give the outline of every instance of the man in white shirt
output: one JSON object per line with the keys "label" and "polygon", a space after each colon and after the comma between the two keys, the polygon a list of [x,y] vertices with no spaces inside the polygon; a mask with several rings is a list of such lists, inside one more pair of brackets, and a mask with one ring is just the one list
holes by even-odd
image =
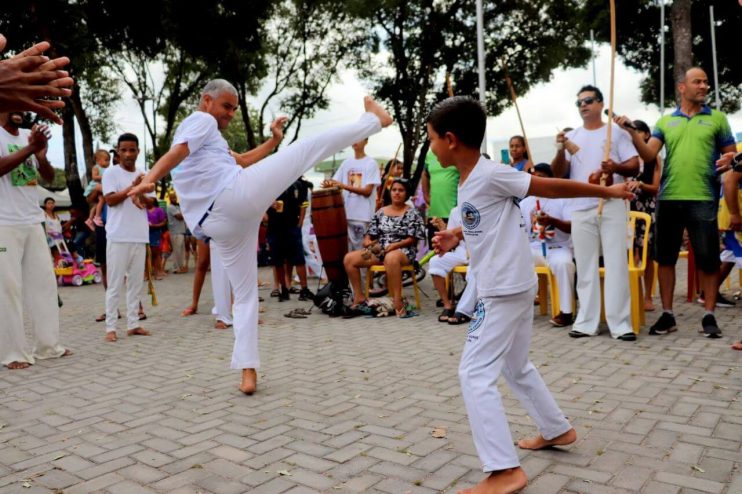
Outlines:
{"label": "man in white shirt", "polygon": [[[0,122],[3,126],[0,130],[0,290],[3,294],[0,301],[0,363],[10,369],[24,369],[35,363],[35,359],[55,358],[71,354],[59,342],[59,313],[56,282],[53,270],[51,257],[42,225],[44,218],[43,211],[39,208],[36,187],[38,175],[51,182],[55,172],[46,157],[49,134],[48,128],[43,125],[34,126],[31,130],[20,128],[24,116],[20,113],[0,114]],[[35,348],[29,352],[24,329],[23,310],[25,304],[28,310],[35,339]]]}
{"label": "man in white shirt", "polygon": [[[151,333],[140,325],[139,314],[140,295],[143,284],[144,268],[146,257],[146,247],[149,242],[149,225],[146,210],[138,208],[128,194],[141,180],[144,174],[136,169],[135,163],[139,153],[138,139],[134,134],[124,133],[118,139],[117,149],[120,161],[119,166],[110,167],[103,177],[102,184],[104,197],[108,208],[106,227],[107,245],[106,249],[108,285],[106,291],[106,341],[117,342],[116,327],[120,294],[126,283],[127,327],[129,336],[139,335],[147,336]],[[155,197],[151,195],[140,200],[148,204],[155,202]]]}
{"label": "man in white shirt", "polygon": [[282,191],[318,162],[349,145],[363,139],[391,124],[392,118],[370,98],[365,99],[366,113],[356,122],[292,144],[247,168],[236,167],[225,140],[219,132],[227,128],[238,106],[237,90],[228,82],[220,78],[209,82],[202,92],[199,108],[182,122],[176,131],[171,148],[154,166],[141,183],[130,192],[132,196],[154,190],[155,182],[179,164],[179,171],[173,177],[185,220],[194,235],[211,238],[215,251],[220,255],[234,293],[233,315],[235,340],[231,368],[242,370],[241,392],[253,395],[257,385],[257,369],[260,364],[258,345],[257,241],[259,225],[264,213]]}
{"label": "man in white shirt", "polygon": [[[573,289],[575,278],[575,267],[570,239],[571,221],[570,200],[564,199],[537,198],[529,195],[520,202],[520,206],[530,243],[532,255],[536,266],[548,266],[555,277],[559,292],[559,306],[560,312],[550,320],[551,324],[557,327],[564,327],[572,324],[573,320],[572,310],[573,298]],[[552,178],[553,174],[549,165],[545,163],[539,163],[533,167],[533,174],[540,177]]]}
{"label": "man in white shirt", "polygon": [[[572,240],[577,271],[577,292],[580,303],[577,316],[569,335],[574,338],[578,338],[597,335],[601,309],[599,270],[599,255],[602,247],[605,270],[605,286],[611,289],[605,293],[605,315],[612,337],[625,341],[635,341],[636,337],[632,330],[630,319],[627,249],[627,210],[625,202],[619,199],[605,200],[602,214],[598,214],[599,200],[590,198],[572,200]],[[601,172],[608,175],[607,183],[623,182],[625,177],[635,176],[639,170],[638,154],[628,133],[611,121],[612,131],[611,147],[608,161],[603,160],[608,127],[602,119],[603,107],[603,95],[597,87],[587,85],[578,92],[576,104],[584,125],[567,133],[560,132],[557,136],[557,152],[551,164],[554,175],[585,183],[598,183]]]}
{"label": "man in white shirt", "polygon": [[365,149],[368,139],[353,143],[354,157],[344,160],[332,178],[323,182],[322,187],[337,187],[342,188],[348,227],[349,250],[360,250],[363,246],[363,238],[370,224],[376,202],[376,192],[381,180],[378,162],[365,154]]}

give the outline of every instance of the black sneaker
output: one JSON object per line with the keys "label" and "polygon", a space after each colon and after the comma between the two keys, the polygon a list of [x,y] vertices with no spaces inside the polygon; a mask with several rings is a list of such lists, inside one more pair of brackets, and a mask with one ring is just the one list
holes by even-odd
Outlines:
{"label": "black sneaker", "polygon": [[617,339],[623,341],[636,341],[637,339],[636,335],[632,332],[631,333],[627,333],[619,336],[618,337]]}
{"label": "black sneaker", "polygon": [[702,320],[702,332],[706,338],[722,338],[722,333],[716,322],[716,320],[713,314],[706,314]]}
{"label": "black sneaker", "polygon": [[299,294],[298,300],[301,301],[314,301],[314,293],[312,292],[307,288],[302,288]]}
{"label": "black sneaker", "polygon": [[572,313],[566,314],[561,312],[549,321],[553,326],[558,327],[563,327],[567,326],[572,325],[573,321]]}
{"label": "black sneaker", "polygon": [[664,312],[662,314],[655,324],[650,328],[649,333],[651,335],[664,335],[678,330],[677,329],[676,322],[674,316],[668,313]]}
{"label": "black sneaker", "polygon": [[719,293],[717,296],[716,303],[716,307],[720,307],[724,308],[735,307],[735,302],[725,298]]}
{"label": "black sneaker", "polygon": [[568,334],[569,334],[569,336],[573,338],[577,338],[590,337],[591,335],[575,330],[571,330]]}
{"label": "black sneaker", "polygon": [[290,299],[290,291],[286,288],[282,288],[278,296],[278,301],[280,302],[289,301]]}

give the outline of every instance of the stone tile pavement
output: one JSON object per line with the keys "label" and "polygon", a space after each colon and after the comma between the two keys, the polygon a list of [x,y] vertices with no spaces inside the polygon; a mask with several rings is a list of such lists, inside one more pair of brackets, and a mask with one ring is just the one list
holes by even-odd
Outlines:
{"label": "stone tile pavement", "polygon": [[[437,323],[432,287],[428,278],[421,284],[427,294],[421,316],[406,320],[332,319],[316,314],[305,320],[284,318],[285,311],[305,305],[295,300],[280,304],[268,296],[260,338],[262,360],[258,394],[248,398],[237,391],[238,373],[227,369],[233,340],[230,331],[215,331],[210,315],[178,316],[190,298],[191,275],[172,275],[157,284],[159,307],[146,306],[153,337],[121,337],[116,345],[103,342],[103,324],[92,321],[103,309],[103,289],[99,286],[61,288],[63,338],[76,354],[68,358],[41,362],[25,371],[0,370],[0,493],[256,493],[416,493],[453,492],[482,478],[460,394],[456,371],[465,329]],[[528,494],[567,493],[742,493],[742,383],[742,352],[732,352],[728,344],[742,337],[740,309],[719,309],[718,318],[726,337],[710,341],[696,334],[702,308],[681,301],[680,278],[677,301],[680,331],[665,337],[642,336],[634,343],[613,341],[607,335],[574,341],[564,329],[552,329],[544,317],[537,316],[531,355],[557,399],[578,430],[579,442],[562,450],[522,453],[523,464],[531,480]],[[533,424],[504,385],[506,407],[514,437],[535,433]],[[200,309],[206,314],[212,300],[207,281]],[[445,428],[445,438],[433,438],[433,428]]]}

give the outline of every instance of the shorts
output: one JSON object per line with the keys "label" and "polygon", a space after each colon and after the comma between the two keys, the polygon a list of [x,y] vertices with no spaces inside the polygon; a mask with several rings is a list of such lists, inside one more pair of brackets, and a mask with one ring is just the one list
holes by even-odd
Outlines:
{"label": "shorts", "polygon": [[678,201],[662,200],[657,202],[655,230],[655,259],[659,265],[672,266],[676,264],[683,237],[683,231],[687,229],[690,242],[694,252],[696,267],[706,273],[712,273],[719,269],[719,234],[717,218],[718,206],[717,201]]}
{"label": "shorts", "polygon": [[162,238],[162,234],[161,230],[157,229],[159,230],[150,230],[149,235],[149,241],[150,247],[155,248],[156,248],[160,247]]}
{"label": "shorts", "polygon": [[292,266],[301,266],[305,265],[305,260],[302,239],[301,229],[298,227],[294,227],[287,230],[283,230],[275,232],[268,232],[267,239],[270,251],[273,266],[282,266],[286,263]]}
{"label": "shorts", "polygon": [[98,263],[102,265],[106,265],[106,247],[107,243],[105,226],[95,226],[95,258]]}

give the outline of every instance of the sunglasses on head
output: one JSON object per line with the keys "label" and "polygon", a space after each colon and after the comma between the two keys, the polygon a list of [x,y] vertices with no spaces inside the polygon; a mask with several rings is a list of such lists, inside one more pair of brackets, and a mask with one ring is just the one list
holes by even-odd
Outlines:
{"label": "sunglasses on head", "polygon": [[594,97],[586,97],[581,99],[577,99],[575,103],[577,107],[579,107],[583,104],[588,105],[590,105],[597,101],[601,101],[598,98]]}

